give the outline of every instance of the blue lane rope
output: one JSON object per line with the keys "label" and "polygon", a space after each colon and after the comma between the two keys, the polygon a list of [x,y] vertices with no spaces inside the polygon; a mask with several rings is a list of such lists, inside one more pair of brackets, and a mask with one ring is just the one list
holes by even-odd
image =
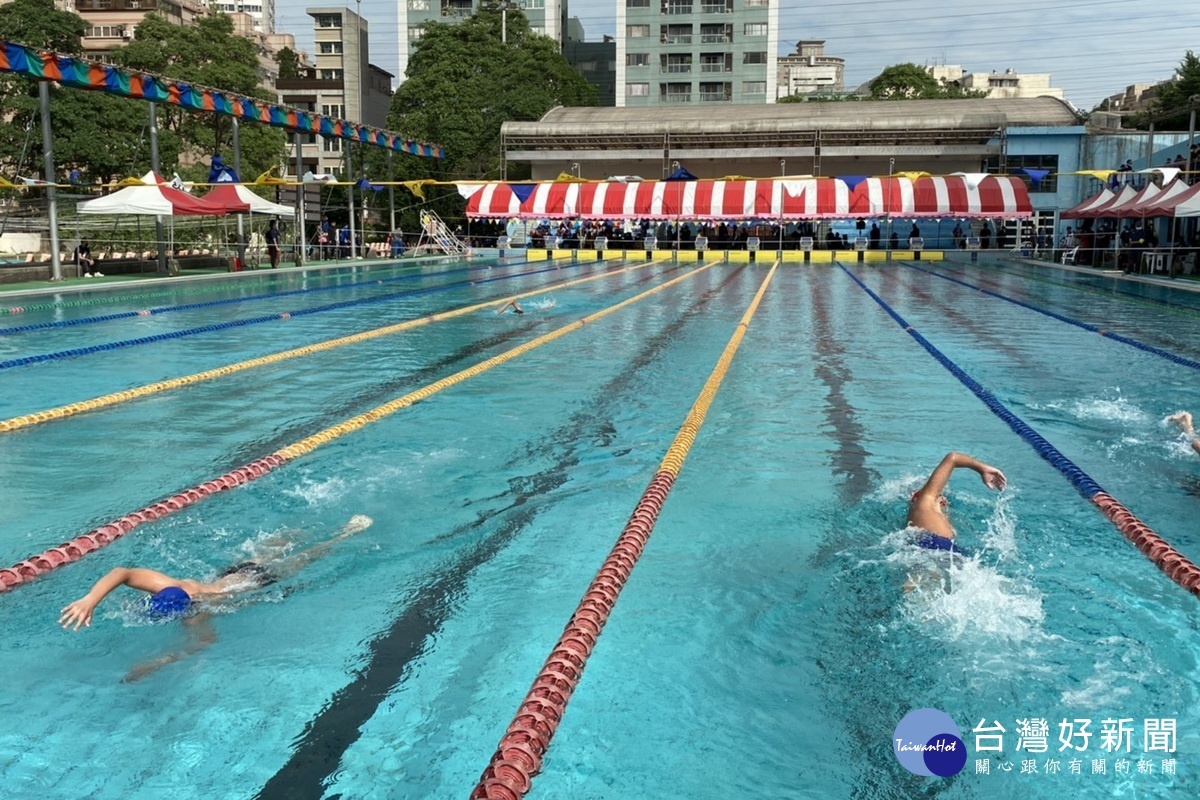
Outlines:
{"label": "blue lane rope", "polygon": [[865,291],[880,307],[927,351],[936,360],[977,396],[994,414],[1002,420],[1043,458],[1064,475],[1084,498],[1090,501],[1098,494],[1104,491],[1092,478],[1005,406],[989,391],[959,367],[932,344],[852,272],[839,262],[837,266]]}
{"label": "blue lane rope", "polygon": [[193,310],[246,302],[251,302],[318,292],[334,291],[371,285],[387,284],[423,278],[455,274],[483,269],[489,269],[495,266],[489,264],[428,273],[418,273],[393,278],[368,280],[336,285],[267,293],[242,297],[192,303],[180,305],[161,306],[145,310],[122,312],[75,319],[31,324],[0,329],[0,336],[18,334],[32,331],[73,326],[140,317],[180,311]]}
{"label": "blue lane rope", "polygon": [[1052,318],[1065,323],[1100,335],[1170,361],[1174,363],[1194,369],[1200,369],[1200,362],[1193,360],[1098,327],[1024,302],[985,288],[912,264],[903,265],[980,292]]}
{"label": "blue lane rope", "polygon": [[105,351],[175,339],[206,333],[242,327],[272,321],[279,321],[285,314],[292,318],[331,310],[389,301],[396,299],[432,293],[554,271],[563,268],[558,265],[541,269],[473,281],[463,281],[383,296],[346,301],[290,312],[281,312],[250,318],[104,344],[65,350],[45,354],[23,357],[0,362],[0,370]]}

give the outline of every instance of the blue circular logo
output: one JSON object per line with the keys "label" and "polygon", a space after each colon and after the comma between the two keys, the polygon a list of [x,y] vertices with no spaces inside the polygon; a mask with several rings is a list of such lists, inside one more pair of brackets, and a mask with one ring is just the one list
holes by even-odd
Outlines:
{"label": "blue circular logo", "polygon": [[898,723],[893,736],[893,751],[900,764],[915,775],[948,777],[958,774],[966,765],[967,753],[958,727],[953,719],[943,712],[932,708],[925,708],[911,711]]}

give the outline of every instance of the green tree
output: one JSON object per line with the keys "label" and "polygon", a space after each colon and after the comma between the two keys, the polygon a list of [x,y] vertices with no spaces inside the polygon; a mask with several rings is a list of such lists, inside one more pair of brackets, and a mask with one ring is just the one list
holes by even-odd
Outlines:
{"label": "green tree", "polygon": [[[441,160],[395,156],[397,180],[424,178],[453,179],[494,179],[501,176],[500,129],[504,121],[537,120],[555,106],[590,106],[598,104],[598,92],[571,66],[552,39],[533,33],[525,16],[516,10],[507,12],[507,44],[502,43],[501,12],[483,10],[455,25],[428,23],[409,62],[407,76],[393,98],[387,128],[412,139],[440,144],[445,148],[447,157]],[[461,214],[461,199],[442,189],[443,201],[433,205],[444,217]],[[368,174],[379,180],[386,175],[382,153],[368,154]],[[405,229],[415,228],[416,200],[401,219]],[[401,189],[396,200],[412,198]],[[510,166],[509,177],[523,177]]]}
{"label": "green tree", "polygon": [[[200,18],[195,25],[183,26],[175,25],[154,14],[148,14],[136,28],[134,41],[111,52],[114,62],[127,68],[144,71],[206,87],[268,100],[275,99],[259,86],[258,59],[254,45],[249,39],[234,35],[232,21],[228,15],[216,14]],[[181,145],[197,155],[209,155],[220,152],[227,153],[232,141],[232,119],[225,115],[191,111],[160,105],[160,128],[179,134]],[[281,130],[255,123],[240,126],[242,172],[252,176],[277,164],[286,152],[286,134]],[[181,172],[201,180],[207,176],[207,167],[199,165]]]}
{"label": "green tree", "polygon": [[1189,122],[1190,111],[1200,105],[1200,58],[1189,50],[1182,60],[1172,81],[1162,85],[1157,98],[1153,104],[1152,111],[1156,126],[1160,129],[1186,129]]}
{"label": "green tree", "polygon": [[300,77],[299,56],[295,51],[285,46],[276,53],[276,62],[279,71],[278,74],[279,78],[288,79],[296,78]]}
{"label": "green tree", "polygon": [[[104,182],[143,170],[149,166],[149,148],[144,136],[148,113],[144,102],[70,87],[53,87],[51,101],[54,155],[60,182],[66,173],[79,168],[86,180]],[[38,82],[16,75],[0,75],[0,105],[13,122],[0,127],[0,161],[21,174],[40,174],[43,166]],[[14,0],[0,7],[0,38],[31,46],[66,53],[78,53],[88,23],[77,15],[58,10],[52,0]],[[169,136],[159,144],[172,159],[178,148]]]}
{"label": "green tree", "polygon": [[938,81],[924,68],[912,63],[903,63],[887,67],[871,83],[870,97],[875,100],[932,99],[956,99],[985,97],[987,92],[972,90],[965,90],[956,82]]}

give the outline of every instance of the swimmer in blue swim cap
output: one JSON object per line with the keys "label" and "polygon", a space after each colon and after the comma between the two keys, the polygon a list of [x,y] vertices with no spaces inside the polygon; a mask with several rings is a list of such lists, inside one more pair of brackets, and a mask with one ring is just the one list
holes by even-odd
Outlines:
{"label": "swimmer in blue swim cap", "polygon": [[334,543],[365,530],[373,522],[368,516],[356,515],[331,539],[292,555],[264,562],[246,561],[226,569],[214,580],[207,582],[189,579],[178,579],[152,569],[117,567],[99,580],[85,596],[62,608],[59,624],[65,629],[78,630],[82,627],[90,627],[95,609],[106,596],[122,585],[148,593],[144,608],[147,615],[157,619],[168,619],[188,616],[196,610],[196,606],[207,600],[218,599],[261,588],[290,575],[325,554]]}
{"label": "swimmer in blue swim cap", "polygon": [[977,472],[987,487],[999,491],[1005,488],[1007,480],[1000,470],[961,453],[951,452],[945,456],[924,485],[912,495],[907,518],[907,525],[920,529],[916,542],[919,546],[928,549],[962,553],[955,541],[956,532],[945,511],[949,504],[942,494],[953,472],[956,468],[968,468]]}

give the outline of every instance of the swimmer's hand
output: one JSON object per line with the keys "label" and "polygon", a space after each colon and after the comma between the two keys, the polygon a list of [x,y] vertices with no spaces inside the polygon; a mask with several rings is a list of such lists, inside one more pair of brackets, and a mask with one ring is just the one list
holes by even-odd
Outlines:
{"label": "swimmer's hand", "polygon": [[989,488],[999,491],[1003,491],[1007,483],[1007,479],[1001,471],[995,468],[985,464],[980,468],[979,473],[984,484]]}
{"label": "swimmer's hand", "polygon": [[90,627],[93,617],[93,613],[98,601],[88,595],[71,603],[62,609],[59,624],[65,629],[72,629],[77,631],[82,627]]}
{"label": "swimmer's hand", "polygon": [[353,516],[340,532],[338,538],[346,538],[361,532],[367,529],[373,524],[373,520],[368,516],[362,514]]}

